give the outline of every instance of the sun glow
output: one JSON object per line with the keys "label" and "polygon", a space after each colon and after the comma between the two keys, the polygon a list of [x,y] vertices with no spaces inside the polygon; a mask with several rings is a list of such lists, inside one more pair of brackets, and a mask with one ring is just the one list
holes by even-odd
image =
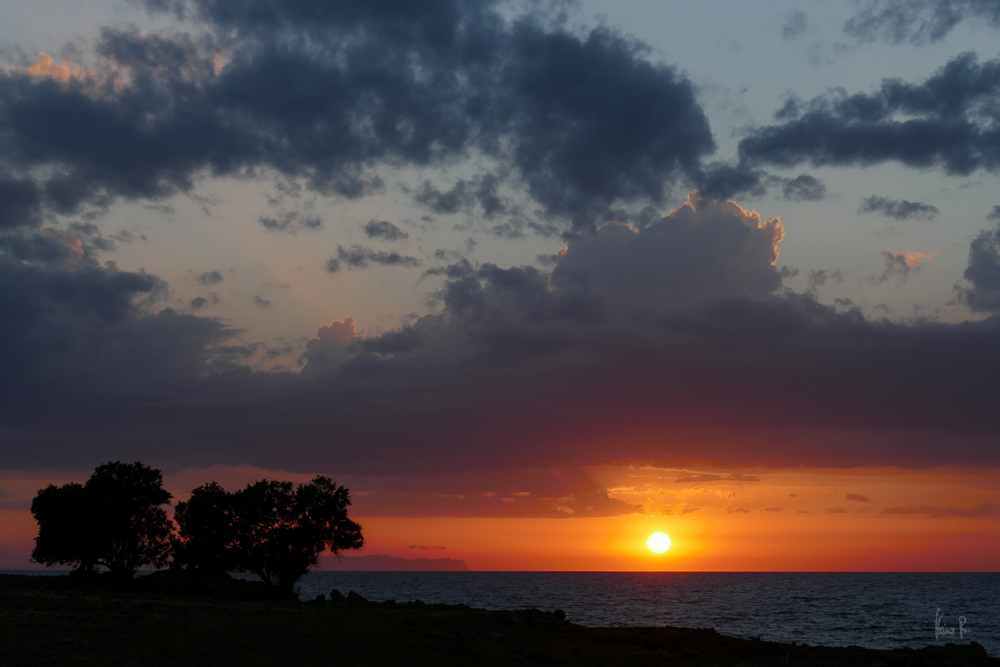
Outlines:
{"label": "sun glow", "polygon": [[647,543],[648,548],[654,553],[661,554],[667,551],[671,545],[671,540],[667,535],[661,532],[657,532],[649,536]]}

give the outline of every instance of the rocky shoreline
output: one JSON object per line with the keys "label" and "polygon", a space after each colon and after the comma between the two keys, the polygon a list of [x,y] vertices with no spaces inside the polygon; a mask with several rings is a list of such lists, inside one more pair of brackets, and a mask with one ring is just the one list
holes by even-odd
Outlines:
{"label": "rocky shoreline", "polygon": [[367,601],[356,593],[331,591],[330,597],[306,602],[268,598],[253,584],[219,580],[196,582],[161,577],[126,590],[58,577],[25,577],[0,574],[0,667],[46,665],[241,665],[626,665],[633,667],[660,665],[743,667],[781,665],[916,667],[1000,666],[1000,661],[975,643],[886,650],[857,647],[823,647],[727,637],[712,630],[663,627],[629,628],[592,628],[573,624],[563,613],[534,610],[490,611],[459,605]]}

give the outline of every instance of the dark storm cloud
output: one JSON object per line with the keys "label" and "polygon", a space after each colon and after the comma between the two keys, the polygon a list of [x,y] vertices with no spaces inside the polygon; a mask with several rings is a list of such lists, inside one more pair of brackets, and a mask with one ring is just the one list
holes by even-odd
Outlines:
{"label": "dark storm cloud", "polygon": [[397,241],[409,238],[409,234],[405,232],[393,223],[386,221],[378,221],[373,219],[364,225],[365,234],[370,238],[380,238],[387,241]]}
{"label": "dark storm cloud", "polygon": [[869,0],[866,6],[845,24],[844,33],[862,41],[872,41],[880,37],[890,43],[902,43],[921,44],[935,42],[943,38],[960,22],[967,19],[973,20],[1000,29],[1000,5],[994,0]]}
{"label": "dark storm cloud", "polygon": [[750,168],[743,164],[738,165],[714,164],[709,166],[698,176],[699,190],[704,196],[712,198],[731,198],[741,195],[758,197],[767,193],[766,185],[767,175],[763,170]]}
{"label": "dark storm cloud", "polygon": [[407,268],[413,268],[421,266],[422,262],[415,257],[402,255],[397,252],[374,251],[374,249],[359,245],[352,245],[349,249],[337,245],[337,256],[329,259],[326,264],[326,271],[330,273],[338,272],[345,265],[349,268],[365,269],[372,263],[384,266],[399,266]]}
{"label": "dark storm cloud", "polygon": [[[650,63],[645,47],[603,27],[581,35],[545,27],[531,16],[508,22],[489,3],[441,0],[415,8],[399,2],[356,3],[304,0],[288,3],[218,1],[208,2],[146,2],[151,10],[177,10],[209,32],[203,38],[103,29],[98,43],[99,67],[66,80],[8,70],[0,76],[0,152],[4,157],[0,183],[0,226],[35,225],[46,211],[67,214],[89,207],[105,207],[117,199],[156,200],[189,190],[200,175],[245,177],[268,167],[325,195],[359,197],[384,188],[380,166],[436,167],[480,153],[503,167],[512,186],[528,193],[547,215],[585,227],[606,219],[612,206],[644,201],[659,203],[672,185],[698,176],[701,159],[715,148],[711,132],[689,81],[669,67]],[[432,209],[457,210],[471,197],[487,218],[506,210],[494,176],[485,174],[427,200]],[[260,222],[269,229],[286,230],[297,223],[265,215]]]}
{"label": "dark storm cloud", "polygon": [[996,171],[1000,166],[1000,103],[1000,59],[979,63],[974,54],[964,54],[953,59],[924,82],[910,83],[895,79],[885,79],[875,92],[849,94],[841,90],[834,90],[807,103],[790,100],[777,115],[779,124],[758,128],[739,142],[741,170],[768,164],[783,167],[791,167],[806,162],[814,166],[867,166],[892,161],[914,168],[938,167],[953,175],[965,175],[977,170]]}
{"label": "dark storm cloud", "polygon": [[614,223],[569,240],[552,271],[461,262],[437,271],[442,310],[397,329],[359,336],[352,317],[322,325],[301,356],[301,373],[255,373],[247,368],[254,346],[226,344],[234,334],[216,320],[146,307],[161,285],[155,278],[84,265],[68,268],[62,257],[47,265],[3,255],[0,308],[4,323],[3,362],[18,372],[5,374],[0,412],[0,439],[20,445],[0,449],[0,465],[32,468],[53,460],[82,467],[125,455],[172,467],[237,462],[282,469],[329,467],[348,472],[490,469],[635,461],[710,462],[755,465],[867,465],[1000,464],[995,443],[1000,434],[1000,416],[994,408],[1000,391],[1000,318],[961,323],[870,321],[857,309],[840,310],[817,302],[811,295],[783,291],[775,263],[781,223],[762,219],[730,202],[707,201],[694,193],[686,206],[640,229]]}
{"label": "dark storm cloud", "polygon": [[0,171],[0,229],[25,226],[35,226],[41,222],[41,213],[42,191],[38,184],[30,178],[21,178],[13,177]]}
{"label": "dark storm cloud", "polygon": [[990,229],[984,230],[973,240],[970,246],[968,265],[964,273],[965,280],[971,283],[971,287],[956,286],[960,299],[976,312],[1000,313],[1000,223]]}
{"label": "dark storm cloud", "polygon": [[919,202],[912,202],[907,200],[891,199],[875,195],[861,199],[859,213],[876,213],[899,220],[920,219],[931,220],[941,213],[937,207]]}
{"label": "dark storm cloud", "polygon": [[[222,325],[213,320],[179,314],[167,308],[158,312],[149,309],[166,291],[166,285],[155,276],[139,272],[127,272],[83,260],[72,262],[63,254],[45,251],[17,255],[6,250],[0,257],[0,319],[5,323],[0,332],[0,364],[4,369],[0,392],[12,406],[30,404],[52,392],[93,391],[95,395],[116,386],[119,391],[131,386],[139,393],[155,391],[157,384],[190,379],[208,371],[206,364],[212,359],[205,346],[216,345],[231,335]],[[68,246],[68,252],[80,254],[79,245]]]}

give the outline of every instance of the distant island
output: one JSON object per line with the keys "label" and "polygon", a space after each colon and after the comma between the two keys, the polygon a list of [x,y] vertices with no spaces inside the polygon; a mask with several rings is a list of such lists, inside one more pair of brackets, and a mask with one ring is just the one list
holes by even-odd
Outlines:
{"label": "distant island", "polygon": [[365,556],[346,556],[341,559],[331,556],[321,558],[320,569],[328,571],[469,571],[463,559],[439,558],[435,559],[419,558],[412,559],[382,555],[367,555]]}

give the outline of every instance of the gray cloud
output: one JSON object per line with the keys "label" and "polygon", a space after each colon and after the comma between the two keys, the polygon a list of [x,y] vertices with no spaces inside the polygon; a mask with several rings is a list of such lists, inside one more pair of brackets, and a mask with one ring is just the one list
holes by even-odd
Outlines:
{"label": "gray cloud", "polygon": [[978,170],[996,171],[1000,166],[1000,135],[995,128],[1000,118],[1000,108],[993,102],[1000,91],[1000,59],[979,63],[974,54],[965,53],[955,58],[923,82],[909,83],[896,79],[885,79],[873,93],[848,93],[842,90],[833,90],[806,103],[790,98],[776,116],[779,123],[757,129],[739,142],[740,173],[750,173],[752,169],[768,164],[787,168],[806,162],[814,166],[866,166],[893,161],[914,168],[938,167],[952,175],[966,175]]}
{"label": "gray cloud", "polygon": [[1000,8],[994,0],[868,0],[867,5],[844,25],[844,33],[866,43],[879,38],[894,44],[906,42],[913,44],[933,43],[943,38],[960,22],[967,19],[979,19],[981,23],[1000,29]]}
{"label": "gray cloud", "polygon": [[207,286],[213,286],[223,282],[224,277],[220,271],[214,270],[212,271],[208,271],[203,273],[198,276],[197,281],[200,285]]}
{"label": "gray cloud", "polygon": [[[998,317],[954,324],[920,320],[907,323],[867,320],[858,309],[841,310],[818,303],[811,295],[781,291],[781,275],[774,266],[778,221],[762,221],[731,203],[705,201],[694,195],[687,206],[638,230],[615,224],[570,239],[552,271],[466,262],[435,268],[441,309],[396,329],[359,337],[352,317],[321,326],[301,357],[302,373],[259,373],[246,368],[253,346],[228,344],[233,333],[217,320],[143,306],[161,288],[156,278],[81,264],[0,256],[0,317],[5,323],[0,360],[8,370],[0,384],[0,439],[19,445],[0,449],[0,465],[31,468],[55,459],[81,467],[125,453],[164,466],[246,463],[288,469],[333,467],[348,472],[493,469],[626,461],[729,462],[735,465],[996,465],[1000,415],[996,410]],[[551,504],[525,508],[545,516],[564,511]]]}
{"label": "gray cloud", "polygon": [[775,290],[781,285],[781,275],[775,267],[778,245],[785,232],[779,219],[763,221],[758,214],[743,209],[734,203],[706,200],[693,192],[685,205],[653,224],[637,229],[615,223],[602,226],[595,235],[578,237],[570,242],[571,252],[564,253],[552,274],[552,286],[568,294],[602,295],[619,304],[656,301],[672,303],[712,294],[764,294]]}
{"label": "gray cloud", "polygon": [[932,205],[905,200],[891,199],[875,195],[862,199],[859,209],[859,213],[876,213],[899,220],[920,219],[930,220],[938,216],[940,212],[938,208]]}
{"label": "gray cloud", "polygon": [[972,311],[993,313],[1000,312],[1000,223],[989,229],[980,232],[970,245],[968,265],[964,273],[965,280],[972,284],[969,288],[958,284],[956,287],[960,300],[967,304]]}
{"label": "gray cloud", "polygon": [[438,190],[426,181],[414,198],[417,202],[440,214],[453,214],[462,211],[470,214],[478,213],[486,220],[491,220],[496,216],[507,212],[507,207],[498,193],[499,179],[491,174],[472,180],[458,180],[452,188],[445,192]]}
{"label": "gray cloud", "polygon": [[345,265],[349,268],[365,269],[372,263],[384,266],[400,266],[406,268],[413,268],[421,266],[422,262],[415,257],[402,255],[397,252],[374,251],[374,249],[359,245],[352,245],[349,249],[337,245],[337,256],[329,259],[325,266],[327,272],[336,273]]}
{"label": "gray cloud", "polygon": [[[644,46],[603,27],[581,35],[546,26],[531,15],[507,21],[490,2],[438,0],[416,12],[400,3],[380,2],[363,11],[345,2],[245,3],[228,0],[179,2],[147,1],[150,11],[181,11],[204,36],[145,34],[133,29],[103,29],[98,40],[96,73],[64,82],[7,69],[0,76],[0,149],[6,160],[0,175],[0,227],[38,225],[42,215],[105,207],[117,200],[157,200],[190,190],[201,173],[241,178],[265,166],[322,194],[356,198],[385,188],[380,166],[437,167],[480,153],[501,166],[510,183],[535,201],[544,215],[584,227],[606,220],[613,205],[661,201],[671,186],[699,175],[701,159],[716,147],[691,83],[670,67],[649,63]],[[504,208],[485,175],[468,183],[486,218]],[[262,215],[261,224],[276,231],[289,231],[304,222]],[[433,208],[452,210],[446,193],[427,202]],[[117,86],[111,68],[128,69],[128,85]],[[222,51],[226,65],[217,70],[215,58]]]}
{"label": "gray cloud", "polygon": [[[215,320],[177,313],[169,308],[155,310],[156,303],[166,295],[167,285],[155,276],[140,272],[119,271],[112,264],[101,267],[85,261],[71,262],[57,253],[19,256],[6,251],[0,255],[0,318],[5,323],[0,336],[0,363],[5,369],[0,395],[32,412],[34,399],[59,386],[68,396],[77,391],[115,392],[131,386],[136,392],[136,399],[159,384],[168,387],[206,373],[211,363],[222,371],[225,352],[221,343],[232,334]],[[4,411],[3,423],[9,428],[16,419],[16,408]]]}
{"label": "gray cloud", "polygon": [[369,238],[380,238],[389,241],[396,241],[408,239],[409,235],[393,223],[386,221],[378,221],[373,219],[364,225],[364,231]]}
{"label": "gray cloud", "polygon": [[292,211],[284,214],[278,217],[268,216],[259,216],[258,221],[267,231],[276,232],[295,233],[301,230],[318,230],[323,228],[323,221],[319,216],[311,215],[303,215],[296,211]]}
{"label": "gray cloud", "polygon": [[795,178],[785,180],[782,187],[782,192],[784,199],[791,201],[813,201],[822,200],[826,195],[826,186],[822,181],[810,175],[802,174]]}
{"label": "gray cloud", "polygon": [[782,38],[786,41],[791,40],[799,36],[806,30],[807,24],[807,15],[801,11],[796,11],[790,15],[788,19],[782,28]]}
{"label": "gray cloud", "polygon": [[900,285],[904,284],[911,273],[918,271],[923,264],[938,255],[940,253],[927,254],[913,251],[901,252],[893,252],[888,247],[881,252],[886,267],[882,274],[878,276],[873,275],[867,278],[877,284],[881,284],[893,279]]}

